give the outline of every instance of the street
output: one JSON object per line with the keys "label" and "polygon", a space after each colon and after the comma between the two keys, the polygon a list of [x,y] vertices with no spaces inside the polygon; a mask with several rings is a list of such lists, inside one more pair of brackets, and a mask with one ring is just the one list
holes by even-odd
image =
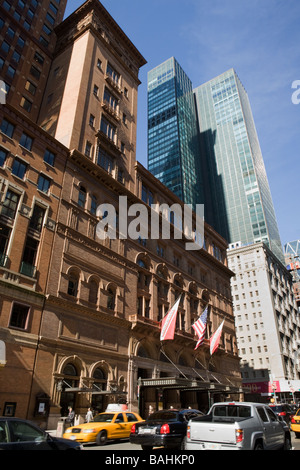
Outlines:
{"label": "street", "polygon": [[[103,446],[99,446],[95,444],[88,444],[84,446],[84,450],[100,450],[108,452],[113,451],[142,451],[141,446],[133,444],[132,445],[129,441],[124,439],[125,440],[116,441],[112,441]],[[292,444],[293,450],[300,450],[300,439],[296,439],[294,434],[293,432],[291,433],[292,437]]]}

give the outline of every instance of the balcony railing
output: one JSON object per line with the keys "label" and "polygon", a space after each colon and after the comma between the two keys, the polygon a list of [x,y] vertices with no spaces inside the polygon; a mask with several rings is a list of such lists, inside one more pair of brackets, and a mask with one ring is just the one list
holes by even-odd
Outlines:
{"label": "balcony railing", "polygon": [[7,262],[8,257],[6,257],[8,256],[2,253],[0,253],[0,267],[5,267]]}
{"label": "balcony railing", "polygon": [[28,263],[24,262],[22,262],[21,265],[20,273],[32,278],[34,278],[36,274],[36,267]]}

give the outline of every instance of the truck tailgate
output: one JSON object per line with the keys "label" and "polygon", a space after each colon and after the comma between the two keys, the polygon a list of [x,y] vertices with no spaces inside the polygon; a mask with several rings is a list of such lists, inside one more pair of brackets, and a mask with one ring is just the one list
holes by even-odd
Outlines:
{"label": "truck tailgate", "polygon": [[206,423],[202,425],[198,424],[193,426],[193,423],[191,423],[190,430],[190,437],[191,441],[217,443],[232,444],[236,444],[236,427],[235,423],[226,423],[212,422],[210,423]]}

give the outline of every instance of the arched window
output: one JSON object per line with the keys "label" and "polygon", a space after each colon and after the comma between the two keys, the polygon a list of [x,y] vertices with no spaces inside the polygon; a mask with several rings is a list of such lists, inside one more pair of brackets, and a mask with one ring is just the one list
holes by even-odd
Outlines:
{"label": "arched window", "polygon": [[85,207],[86,199],[86,190],[84,186],[80,186],[78,196],[78,204],[79,206],[84,208]]}
{"label": "arched window", "polygon": [[67,416],[68,412],[68,407],[75,409],[76,403],[76,393],[68,390],[69,389],[78,387],[80,378],[79,373],[76,368],[71,362],[65,365],[62,371],[63,377],[62,384],[62,388],[60,401],[61,411],[61,416]]}
{"label": "arched window", "polygon": [[76,271],[72,271],[69,273],[68,286],[68,295],[75,297],[79,296],[78,295],[79,277],[78,273],[74,272]]}
{"label": "arched window", "polygon": [[93,386],[94,392],[92,395],[92,401],[91,405],[93,410],[100,413],[100,412],[104,411],[104,396],[100,393],[102,392],[106,390],[107,390],[107,376],[105,372],[100,368],[96,368],[93,374]]}
{"label": "arched window", "polygon": [[89,302],[95,304],[99,303],[98,302],[98,282],[95,280],[91,280],[89,283]]}
{"label": "arched window", "polygon": [[90,212],[94,215],[96,215],[97,205],[97,199],[95,195],[92,195],[91,198],[91,203]]}
{"label": "arched window", "polygon": [[108,308],[114,311],[115,307],[116,294],[112,287],[109,287],[107,291],[107,308]]}

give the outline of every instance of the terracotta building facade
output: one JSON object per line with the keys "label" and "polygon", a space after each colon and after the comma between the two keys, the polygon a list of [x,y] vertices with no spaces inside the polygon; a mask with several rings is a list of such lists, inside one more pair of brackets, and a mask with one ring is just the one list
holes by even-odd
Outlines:
{"label": "terracotta building facade", "polygon": [[[206,410],[214,400],[229,397],[239,399],[242,391],[230,286],[232,271],[227,267],[226,241],[205,223],[203,249],[187,252],[184,239],[140,237],[121,237],[119,229],[121,198],[131,207],[135,204],[143,205],[151,218],[151,204],[184,205],[176,197],[136,160],[137,100],[140,68],[147,62],[98,0],[89,0],[55,28],[56,41],[39,111],[33,119],[12,103],[1,107],[1,148],[3,163],[0,168],[1,198],[1,251],[0,282],[1,294],[0,339],[6,343],[6,363],[0,374],[0,412],[33,419],[49,429],[54,429],[60,417],[66,415],[68,406],[74,407],[77,423],[83,419],[88,407],[101,412],[112,402],[127,403],[130,410],[138,410],[144,418],[153,409],[172,406],[189,406]],[[196,339],[192,325],[209,306],[207,339],[225,319],[220,348],[210,357],[208,339],[195,351]],[[174,341],[160,342],[161,320],[181,294]],[[98,208],[115,207],[115,217],[106,225],[107,235],[101,238],[97,227],[106,214]],[[114,225],[116,237],[111,237],[110,224]],[[128,221],[135,220],[129,212]]]}

